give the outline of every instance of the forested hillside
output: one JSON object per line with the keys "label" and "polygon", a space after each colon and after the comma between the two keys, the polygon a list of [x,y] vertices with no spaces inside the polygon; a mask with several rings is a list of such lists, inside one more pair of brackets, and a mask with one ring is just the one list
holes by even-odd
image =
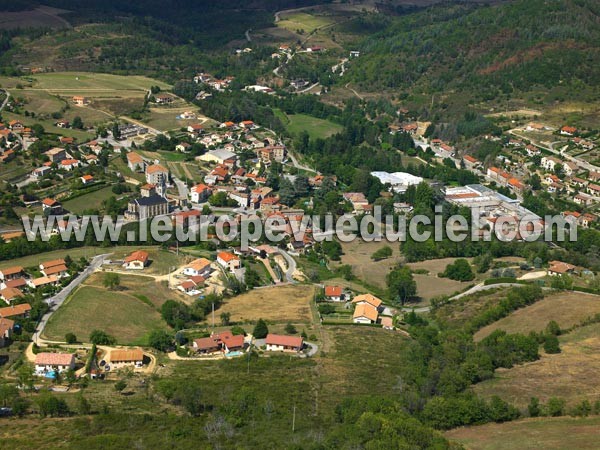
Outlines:
{"label": "forested hillside", "polygon": [[431,93],[457,89],[472,92],[485,101],[516,91],[526,91],[536,87],[552,88],[561,85],[571,86],[577,92],[588,86],[598,87],[600,81],[600,4],[593,0],[518,0],[494,6],[477,6],[462,4],[445,4],[394,19],[380,15],[357,18],[347,27],[369,29],[370,33],[361,44],[361,55],[350,68],[344,78],[357,84],[364,90],[399,89]]}

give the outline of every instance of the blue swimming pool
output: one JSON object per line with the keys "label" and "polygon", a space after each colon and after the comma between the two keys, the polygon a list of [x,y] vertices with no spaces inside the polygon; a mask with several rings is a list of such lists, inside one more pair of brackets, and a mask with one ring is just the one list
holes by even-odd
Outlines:
{"label": "blue swimming pool", "polygon": [[227,357],[235,357],[243,355],[241,351],[232,351],[234,352],[230,352],[224,355]]}

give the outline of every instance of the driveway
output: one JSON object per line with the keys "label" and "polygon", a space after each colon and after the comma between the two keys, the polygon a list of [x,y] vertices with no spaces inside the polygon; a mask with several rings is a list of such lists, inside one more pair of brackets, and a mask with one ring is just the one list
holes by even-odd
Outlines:
{"label": "driveway", "polygon": [[291,283],[295,283],[296,282],[293,277],[293,275],[296,271],[297,267],[296,261],[285,251],[281,249],[278,249],[279,253],[283,256],[286,261],[288,268],[288,269],[285,274],[285,275],[287,282]]}
{"label": "driveway", "polygon": [[60,307],[68,296],[72,292],[95,271],[102,265],[105,257],[110,255],[111,253],[95,256],[92,260],[89,266],[85,269],[63,289],[59,293],[45,300],[50,306],[49,311],[42,317],[37,326],[35,331],[32,336],[32,341],[37,343],[51,315]]}

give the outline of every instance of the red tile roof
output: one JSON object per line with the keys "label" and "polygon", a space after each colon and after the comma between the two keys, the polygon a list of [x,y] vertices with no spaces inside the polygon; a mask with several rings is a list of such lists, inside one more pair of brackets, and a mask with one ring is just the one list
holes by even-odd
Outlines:
{"label": "red tile roof", "polygon": [[268,334],[266,338],[265,345],[274,345],[288,347],[297,348],[301,348],[303,344],[303,340],[301,337],[281,335],[272,334]]}
{"label": "red tile roof", "polygon": [[142,261],[140,262],[146,263],[149,257],[149,253],[145,251],[141,250],[137,250],[139,251],[135,251],[125,258],[124,261],[127,263],[135,261]]}
{"label": "red tile roof", "polygon": [[330,297],[339,297],[342,293],[342,287],[338,286],[325,286],[325,296]]}
{"label": "red tile roof", "polygon": [[23,315],[27,313],[31,310],[31,306],[26,303],[16,305],[12,305],[8,307],[0,308],[0,317],[11,317],[16,316]]}
{"label": "red tile roof", "polygon": [[74,355],[69,353],[55,353],[43,352],[37,354],[35,360],[35,365],[67,366],[71,364],[74,359]]}

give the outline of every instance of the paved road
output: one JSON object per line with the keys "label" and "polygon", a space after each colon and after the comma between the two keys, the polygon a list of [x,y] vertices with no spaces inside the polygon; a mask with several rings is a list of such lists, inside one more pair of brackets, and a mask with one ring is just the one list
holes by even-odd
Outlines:
{"label": "paved road", "polygon": [[1,106],[0,104],[0,111],[2,111],[4,109],[8,102],[10,98],[10,93],[7,91],[2,91],[6,93],[6,97],[3,102]]}
{"label": "paved road", "polygon": [[303,165],[299,163],[295,156],[291,153],[287,153],[294,167],[299,169],[315,173],[317,172],[315,170]]}
{"label": "paved road", "polygon": [[96,270],[102,265],[105,257],[110,255],[110,253],[96,256],[93,258],[89,266],[85,269],[63,289],[53,297],[46,299],[46,302],[50,305],[50,309],[40,320],[32,337],[32,341],[37,343],[38,339],[41,335],[50,317],[62,304],[71,292],[76,288]]}
{"label": "paved road", "polygon": [[250,33],[251,29],[249,29],[245,31],[245,35],[246,39],[248,42],[252,42],[252,39]]}
{"label": "paved road", "polygon": [[288,268],[288,269],[285,274],[286,280],[290,283],[295,283],[295,281],[293,277],[294,272],[296,271],[297,265],[295,260],[288,253],[281,249],[278,249],[279,253],[283,256],[286,261]]}
{"label": "paved road", "polygon": [[174,176],[173,175],[173,180],[177,188],[179,193],[179,197],[184,200],[188,198],[188,188],[187,184],[178,178]]}

